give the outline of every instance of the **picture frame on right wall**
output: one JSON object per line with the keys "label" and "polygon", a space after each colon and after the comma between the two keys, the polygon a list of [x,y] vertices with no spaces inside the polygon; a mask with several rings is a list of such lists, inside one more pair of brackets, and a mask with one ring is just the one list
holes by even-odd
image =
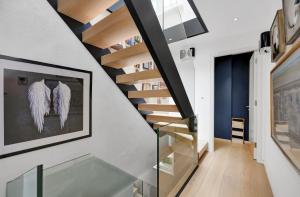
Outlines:
{"label": "picture frame on right wall", "polygon": [[287,44],[291,44],[299,37],[300,33],[300,0],[283,0],[283,9],[285,21],[286,41]]}
{"label": "picture frame on right wall", "polygon": [[275,68],[271,72],[271,136],[274,141],[286,157],[295,168],[300,175],[300,51],[299,47],[293,47],[291,51],[280,59]]}
{"label": "picture frame on right wall", "polygon": [[275,17],[271,27],[270,33],[271,49],[271,54],[272,62],[276,62],[284,53],[286,48],[285,39],[285,32],[284,21],[283,10],[278,10]]}

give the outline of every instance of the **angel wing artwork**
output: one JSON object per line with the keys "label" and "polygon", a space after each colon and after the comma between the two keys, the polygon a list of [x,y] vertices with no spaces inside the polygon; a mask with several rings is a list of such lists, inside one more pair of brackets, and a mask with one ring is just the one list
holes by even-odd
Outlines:
{"label": "angel wing artwork", "polygon": [[28,89],[28,94],[29,106],[31,111],[31,115],[38,130],[41,133],[43,129],[44,123],[44,116],[49,114],[50,110],[50,106],[51,100],[50,96],[51,92],[44,82],[44,80],[43,80],[36,82],[32,83]]}
{"label": "angel wing artwork", "polygon": [[71,95],[71,91],[69,87],[65,84],[60,81],[59,82],[56,88],[54,88],[53,92],[53,96],[54,110],[56,114],[59,114],[60,118],[60,123],[61,129],[63,128],[66,120],[67,120],[70,107]]}

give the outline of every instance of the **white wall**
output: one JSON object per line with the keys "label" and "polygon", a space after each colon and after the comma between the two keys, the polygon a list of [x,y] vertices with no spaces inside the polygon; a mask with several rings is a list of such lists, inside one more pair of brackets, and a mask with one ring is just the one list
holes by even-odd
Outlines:
{"label": "white wall", "polygon": [[261,115],[260,128],[261,135],[262,145],[261,155],[259,159],[264,163],[271,186],[275,197],[298,197],[300,193],[300,176],[293,167],[275,143],[271,137],[271,133],[270,110],[270,72],[275,65],[271,63],[271,57],[270,53],[266,54],[258,54],[257,57],[259,63],[258,67],[262,68],[261,70],[255,73],[258,79],[261,83],[258,92],[261,102],[258,103],[258,110]]}
{"label": "white wall", "polygon": [[194,111],[195,109],[195,74],[194,59],[184,60],[185,61],[180,60],[180,50],[186,48],[178,48],[176,44],[170,44],[169,47],[176,65],[178,71],[183,84],[188,97]]}
{"label": "white wall", "polygon": [[0,196],[5,197],[5,186],[7,181],[12,179],[24,172],[39,164],[43,164],[48,167],[87,153],[91,153],[121,168],[134,175],[139,176],[145,173],[147,169],[151,169],[156,159],[156,135],[114,83],[77,39],[47,2],[46,0],[2,0],[0,3],[0,54],[27,59],[93,71],[93,108],[92,117],[93,125],[92,129],[94,137],[36,151],[0,160]]}

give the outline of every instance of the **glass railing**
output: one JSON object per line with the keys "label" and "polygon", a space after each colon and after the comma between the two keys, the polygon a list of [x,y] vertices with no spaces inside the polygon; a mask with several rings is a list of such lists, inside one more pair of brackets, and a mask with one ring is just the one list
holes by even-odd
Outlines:
{"label": "glass railing", "polygon": [[178,119],[172,123],[157,122],[153,123],[157,134],[157,162],[149,172],[142,173],[141,177],[137,178],[107,163],[100,159],[90,155],[85,155],[49,168],[44,169],[43,166],[38,166],[15,179],[7,183],[6,193],[6,197],[95,197],[155,197],[176,196],[183,187],[198,165],[197,146],[197,125],[195,117],[182,120]]}
{"label": "glass railing", "polygon": [[6,196],[9,197],[42,197],[42,166],[37,166],[22,175],[11,181],[7,183],[6,192]]}
{"label": "glass railing", "polygon": [[7,187],[6,196],[9,197],[92,197],[96,196],[111,197],[134,197],[149,196],[144,194],[151,192],[156,194],[156,189],[133,176],[97,158],[90,155],[86,155],[50,168],[44,169],[40,166],[33,169],[19,177],[7,183]]}
{"label": "glass railing", "polygon": [[183,120],[177,121],[173,123],[156,123],[154,127],[157,127],[158,139],[158,163],[156,167],[158,170],[158,183],[159,195],[160,197],[171,196],[175,196],[177,195],[198,165],[197,142],[197,126],[195,117]]}
{"label": "glass railing", "polygon": [[173,41],[182,40],[187,38],[187,36],[184,24],[186,21],[196,17],[194,13],[187,0],[151,0],[154,9],[166,39],[168,43],[172,43]]}

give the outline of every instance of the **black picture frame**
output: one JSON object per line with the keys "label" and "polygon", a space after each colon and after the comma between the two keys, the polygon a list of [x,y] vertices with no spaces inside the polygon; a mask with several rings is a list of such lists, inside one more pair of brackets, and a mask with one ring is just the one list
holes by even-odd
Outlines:
{"label": "black picture frame", "polygon": [[88,128],[89,128],[88,134],[83,136],[73,138],[62,141],[52,143],[39,146],[22,150],[0,155],[0,159],[2,159],[30,152],[38,150],[55,146],[75,141],[87,138],[92,137],[92,89],[93,83],[92,85],[93,79],[93,75],[92,71],[85,70],[74,68],[67,67],[54,64],[46,63],[33,60],[29,60],[20,58],[3,55],[0,54],[0,59],[14,61],[24,63],[34,64],[34,65],[50,67],[57,69],[60,69],[73,71],[85,73],[89,75],[89,104],[88,108],[89,112],[88,111],[89,117],[89,121],[88,119],[89,124]]}

